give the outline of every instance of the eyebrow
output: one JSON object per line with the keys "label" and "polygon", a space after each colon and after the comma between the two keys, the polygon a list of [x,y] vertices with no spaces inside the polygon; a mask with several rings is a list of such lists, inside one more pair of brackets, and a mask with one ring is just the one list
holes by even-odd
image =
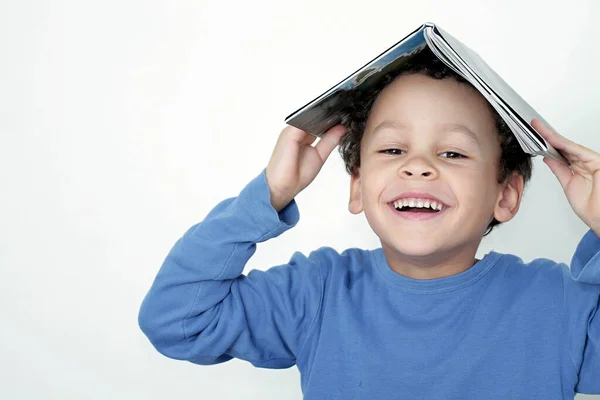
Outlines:
{"label": "eyebrow", "polygon": [[[450,131],[454,131],[462,133],[474,140],[480,146],[480,141],[476,134],[472,131],[466,126],[462,124],[454,123],[440,125],[444,132]],[[389,120],[385,120],[377,125],[372,131],[374,136],[380,131],[388,128],[397,129],[406,129],[409,127],[407,125],[400,122]]]}
{"label": "eyebrow", "polygon": [[390,120],[384,120],[384,121],[377,125],[373,130],[373,136],[379,132],[380,131],[389,128],[401,128],[406,129],[408,125]]}
{"label": "eyebrow", "polygon": [[475,141],[478,144],[480,144],[480,141],[476,134],[472,131],[466,126],[461,124],[443,124],[442,127],[444,131],[455,131],[460,132],[465,134]]}

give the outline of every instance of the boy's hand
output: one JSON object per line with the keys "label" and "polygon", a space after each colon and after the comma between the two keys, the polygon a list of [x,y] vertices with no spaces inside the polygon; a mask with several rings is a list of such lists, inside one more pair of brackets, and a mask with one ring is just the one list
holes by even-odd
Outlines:
{"label": "boy's hand", "polygon": [[337,125],[326,132],[315,146],[311,145],[317,138],[295,127],[289,126],[282,131],[279,137],[266,170],[266,178],[270,191],[271,204],[279,212],[300,192],[314,180],[329,155],[338,144],[346,129],[343,125]]}
{"label": "boy's hand", "polygon": [[570,167],[553,159],[543,158],[545,162],[557,177],[565,193],[570,204],[575,212],[596,234],[600,237],[600,154],[565,138],[543,124],[535,118],[531,124],[551,145],[560,151],[570,164]]}

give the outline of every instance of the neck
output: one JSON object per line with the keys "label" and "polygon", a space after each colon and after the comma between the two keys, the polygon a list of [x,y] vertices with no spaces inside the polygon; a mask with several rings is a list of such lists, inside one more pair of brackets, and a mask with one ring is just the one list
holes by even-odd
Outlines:
{"label": "neck", "polygon": [[420,255],[409,255],[400,253],[394,249],[390,249],[383,245],[384,254],[391,269],[397,273],[412,279],[425,280],[447,277],[461,273],[469,269],[479,260],[475,258],[477,248],[457,251],[438,252],[434,254]]}

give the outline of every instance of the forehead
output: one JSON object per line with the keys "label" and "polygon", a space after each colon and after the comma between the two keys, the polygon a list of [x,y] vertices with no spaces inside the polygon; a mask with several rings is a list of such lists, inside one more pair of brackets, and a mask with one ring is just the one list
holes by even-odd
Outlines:
{"label": "forehead", "polygon": [[[385,119],[372,128],[371,136],[378,137],[388,135],[393,135],[394,132],[410,131],[412,126],[403,122],[395,120]],[[435,127],[438,131],[458,134],[480,145],[480,137],[466,125],[458,123],[443,123],[441,124],[436,124]]]}
{"label": "forehead", "polygon": [[469,136],[476,135],[479,139],[482,135],[495,137],[495,121],[489,105],[482,95],[469,85],[451,78],[439,79],[431,78],[422,74],[412,74],[401,76],[388,85],[380,94],[373,105],[367,123],[365,135],[375,132],[381,132],[385,129],[397,131],[415,129],[429,129],[435,126],[447,132],[448,128],[462,132]]}

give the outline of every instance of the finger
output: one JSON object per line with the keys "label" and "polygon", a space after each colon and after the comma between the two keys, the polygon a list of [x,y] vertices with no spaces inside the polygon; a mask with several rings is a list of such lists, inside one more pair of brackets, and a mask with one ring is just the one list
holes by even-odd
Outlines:
{"label": "finger", "polygon": [[557,178],[559,182],[563,189],[565,189],[567,185],[572,178],[573,174],[570,168],[566,165],[556,160],[546,157],[542,160],[545,162]]}
{"label": "finger", "polygon": [[281,136],[282,140],[295,142],[301,145],[310,145],[316,140],[316,136],[311,135],[304,131],[300,129],[293,126],[287,126],[283,131]]}
{"label": "finger", "polygon": [[340,124],[335,126],[326,132],[322,137],[320,141],[316,144],[315,149],[319,155],[322,160],[325,161],[333,150],[338,144],[342,136],[346,133],[347,129],[345,126]]}
{"label": "finger", "polygon": [[591,150],[568,139],[561,135],[557,132],[544,124],[539,119],[532,119],[532,126],[542,137],[548,141],[548,143],[558,150],[559,150],[568,158],[572,158],[568,160],[573,162],[573,156],[578,160],[586,161],[593,157],[597,154]]}

